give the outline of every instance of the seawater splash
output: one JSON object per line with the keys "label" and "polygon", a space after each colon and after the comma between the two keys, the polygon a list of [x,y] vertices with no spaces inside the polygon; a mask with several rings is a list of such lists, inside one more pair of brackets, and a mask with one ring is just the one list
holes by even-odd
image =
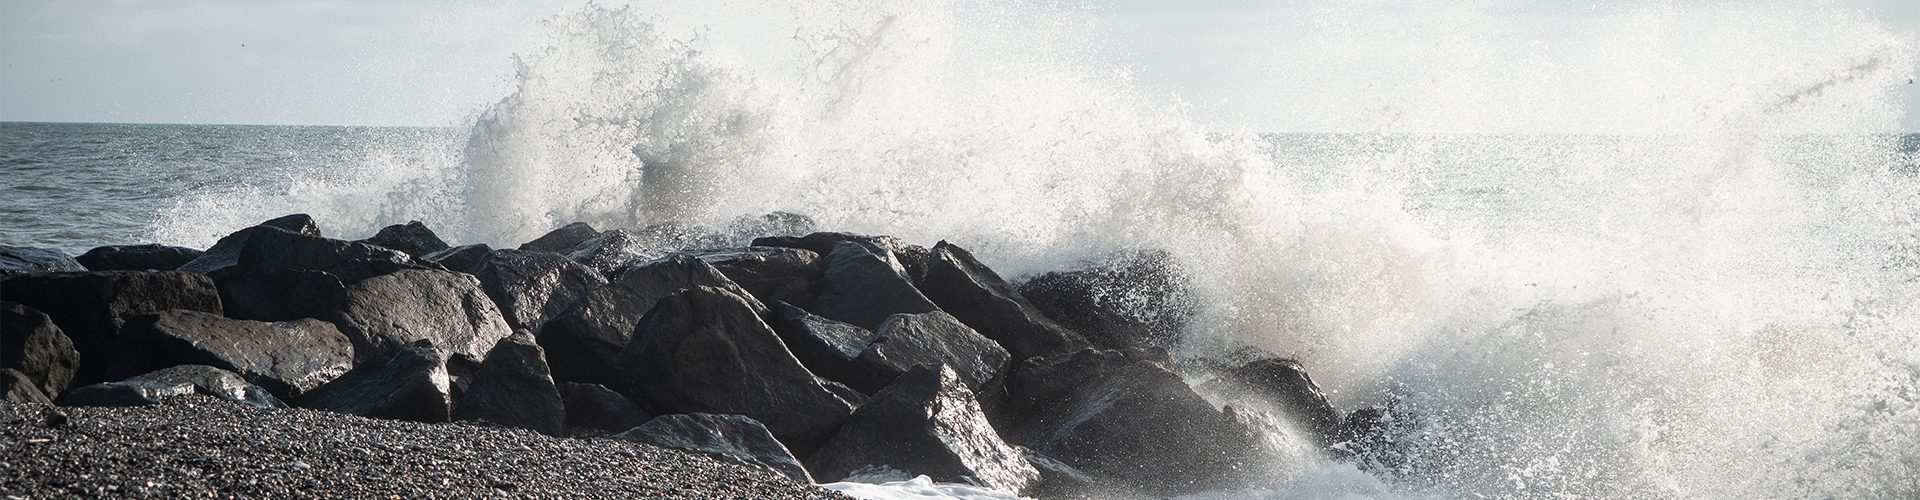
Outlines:
{"label": "seawater splash", "polygon": [[[361,233],[408,216],[439,224],[455,240],[515,243],[574,219],[612,227],[668,221],[715,225],[741,214],[783,210],[813,215],[823,227],[963,244],[1009,276],[1041,271],[1126,249],[1165,248],[1197,282],[1202,307],[1180,356],[1203,359],[1245,344],[1300,357],[1343,410],[1390,402],[1410,418],[1392,455],[1348,464],[1317,459],[1273,489],[1221,495],[1291,497],[1912,497],[1920,493],[1920,267],[1920,181],[1891,131],[1901,114],[1891,91],[1912,75],[1914,44],[1859,16],[1791,6],[1628,7],[1591,16],[1557,35],[1532,38],[1496,4],[1389,6],[1311,3],[1274,52],[1243,63],[1279,68],[1271,100],[1240,105],[1323,129],[1387,133],[1254,135],[1199,126],[1186,105],[1142,86],[1096,51],[1102,33],[1085,10],[929,0],[865,5],[807,2],[757,6],[753,15],[706,6],[589,6],[554,17],[547,47],[518,59],[519,89],[477,119],[461,160],[415,169],[370,169],[374,192],[332,185],[233,205],[305,210]],[[1311,84],[1319,74],[1334,82],[1377,80],[1384,90]]]}

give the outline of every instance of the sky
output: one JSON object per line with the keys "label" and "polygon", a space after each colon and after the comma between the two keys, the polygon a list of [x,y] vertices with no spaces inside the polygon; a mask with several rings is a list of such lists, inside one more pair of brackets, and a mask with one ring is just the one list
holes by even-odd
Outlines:
{"label": "sky", "polygon": [[[513,89],[512,54],[528,50],[541,40],[542,20],[577,0],[483,1],[281,0],[0,0],[0,121],[454,126],[464,122]],[[1437,88],[1480,97],[1459,104],[1490,109],[1465,120],[1500,120],[1512,115],[1502,106],[1531,107],[1646,104],[1610,101],[1624,77],[1586,79],[1613,53],[1582,44],[1579,33],[1605,33],[1636,21],[1585,1],[1504,2],[1474,0],[1476,7],[1402,16],[1400,3],[1215,0],[1182,1],[1088,0],[1105,34],[1101,53],[1134,72],[1137,81],[1190,103],[1197,120],[1257,128],[1386,128],[1402,118],[1396,105],[1433,99]],[[1549,57],[1599,59],[1600,63],[1553,61],[1558,72],[1521,80],[1554,91],[1487,91],[1508,81],[1506,75],[1407,78],[1410,73],[1445,73],[1497,59],[1530,57],[1529,44],[1546,44]],[[1854,12],[1893,32],[1911,49],[1913,33],[1920,30],[1920,2],[1909,0],[1828,0],[1811,9]],[[1765,12],[1689,11],[1702,2],[1679,2],[1675,19],[1708,27],[1673,32],[1698,37],[1738,36],[1770,22]],[[1920,84],[1902,90],[1905,113],[1899,128],[1920,132]],[[1752,61],[1726,56],[1727,67],[1713,65],[1714,53],[1702,51],[1698,72],[1737,73]],[[1808,44],[1873,45],[1843,33],[1799,33]],[[1659,64],[1668,59],[1642,52],[1622,56],[1637,64]],[[1854,62],[1847,53],[1835,52],[1835,68]],[[1572,127],[1619,125],[1599,118]],[[1758,34],[1755,44],[1768,45],[1768,33]]]}

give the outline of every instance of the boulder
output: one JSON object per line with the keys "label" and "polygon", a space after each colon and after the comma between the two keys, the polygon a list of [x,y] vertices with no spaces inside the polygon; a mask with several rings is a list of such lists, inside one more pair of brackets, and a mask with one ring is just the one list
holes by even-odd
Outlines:
{"label": "boulder", "polygon": [[19,371],[9,368],[0,370],[0,402],[11,403],[25,403],[52,404],[49,397],[37,387],[38,384],[27,375]]}
{"label": "boulder", "polygon": [[893,379],[917,366],[949,366],[976,393],[992,390],[1008,364],[1009,356],[999,345],[979,334],[945,312],[936,311],[922,314],[897,314],[887,319],[876,332],[874,340],[860,355],[857,360],[867,376],[849,384],[870,394],[891,383]]}
{"label": "boulder", "polygon": [[72,258],[55,250],[31,247],[0,245],[0,275],[47,272],[84,272],[86,268]]}
{"label": "boulder", "polygon": [[473,267],[471,273],[478,278],[487,295],[496,303],[510,326],[535,332],[550,320],[564,312],[589,292],[604,286],[608,283],[598,272],[555,254],[521,250],[495,250]]}
{"label": "boulder", "polygon": [[[339,277],[342,282],[350,284],[368,278],[403,269],[431,269],[435,267],[416,262],[407,254],[394,250],[362,243],[331,239],[274,228],[261,227],[256,229],[241,248],[235,265],[225,272],[259,272],[279,270],[313,270],[324,271]],[[224,273],[212,273],[216,280],[224,278]]]}
{"label": "boulder", "polygon": [[345,300],[346,284],[338,277],[326,271],[291,269],[280,269],[229,274],[217,284],[227,317],[260,321],[280,321],[325,316],[339,309]]}
{"label": "boulder", "polygon": [[647,244],[639,237],[625,229],[613,229],[586,240],[573,247],[567,254],[568,259],[594,270],[604,276],[610,278],[617,277],[628,262],[651,260],[657,256],[648,251]]}
{"label": "boulder", "polygon": [[532,241],[522,244],[518,249],[529,251],[538,251],[561,254],[570,252],[574,247],[587,240],[598,236],[599,232],[586,223],[580,222],[575,222],[554,230]]}
{"label": "boulder", "polygon": [[57,399],[58,404],[64,406],[108,407],[143,406],[157,404],[167,399],[195,394],[197,389],[192,382],[171,381],[131,380],[106,382],[79,387],[71,390]]}
{"label": "boulder", "polygon": [[819,254],[803,249],[771,247],[747,247],[693,252],[694,256],[714,267],[761,302],[782,301],[804,308],[813,307],[823,275],[823,266]]}
{"label": "boulder", "polygon": [[432,253],[448,249],[449,245],[419,221],[411,221],[402,225],[392,225],[384,227],[373,236],[358,242],[400,251],[417,258]]}
{"label": "boulder", "polygon": [[0,302],[0,368],[15,370],[30,381],[40,394],[58,395],[70,387],[80,363],[80,356],[71,341],[48,316],[29,306],[12,302]]}
{"label": "boulder", "polygon": [[0,286],[0,299],[20,303],[38,310],[47,315],[72,342],[80,357],[80,365],[72,383],[81,385],[107,381],[109,368],[116,363],[116,339],[127,318],[174,309],[192,310],[218,314],[222,311],[219,296],[211,280],[202,275],[180,272],[99,271],[95,272],[21,275],[13,277]]}
{"label": "boulder", "polygon": [[496,342],[512,333],[493,303],[481,289],[477,279],[469,275],[445,271],[407,270],[365,280],[348,288],[343,306],[338,313],[327,317],[352,341],[357,361],[381,360],[419,340],[427,340],[456,359],[471,366],[478,366]]}
{"label": "boulder", "polygon": [[840,232],[818,232],[800,236],[772,236],[753,239],[751,246],[782,247],[808,250],[827,257],[840,242],[861,242],[873,244],[888,249],[900,265],[903,275],[916,284],[924,272],[930,252],[926,248],[906,243],[892,236],[871,236]]}
{"label": "boulder", "polygon": [[1408,443],[1418,442],[1415,434],[1423,431],[1426,427],[1417,414],[1405,410],[1393,400],[1386,404],[1359,409],[1348,414],[1336,431],[1327,450],[1334,457],[1354,464],[1364,470],[1405,470],[1415,451],[1407,448]]}
{"label": "boulder", "polygon": [[1084,338],[1049,319],[1007,282],[963,248],[941,241],[933,249],[921,290],[940,308],[1006,349],[1016,361],[1038,356],[1050,356],[1069,353],[1092,347]]}
{"label": "boulder", "polygon": [[564,403],[568,434],[574,436],[621,432],[638,426],[653,418],[653,414],[619,393],[602,385],[567,382],[555,383]]}
{"label": "boulder", "polygon": [[180,266],[176,270],[211,275],[224,273],[229,268],[238,265],[240,254],[253,234],[265,228],[272,228],[318,238],[323,236],[312,219],[304,214],[294,214],[266,221],[260,224],[237,231],[222,238],[196,258]]}
{"label": "boulder", "polygon": [[93,271],[125,270],[134,271],[150,270],[171,271],[201,256],[204,252],[196,249],[155,244],[108,246],[96,247],[75,258],[78,263]]}
{"label": "boulder", "polygon": [[869,377],[859,362],[860,354],[872,343],[876,335],[867,329],[813,315],[805,310],[784,302],[776,302],[773,309],[773,326],[791,352],[812,372],[833,381],[859,381]]}
{"label": "boulder", "polygon": [[706,454],[722,461],[763,469],[779,474],[801,484],[813,484],[812,478],[790,451],[759,422],[744,416],[700,413],[662,415],[616,436],[627,441]]}
{"label": "boulder", "polygon": [[306,393],[297,404],[302,407],[375,418],[403,420],[432,423],[449,421],[452,403],[450,377],[446,366],[447,354],[434,347],[431,341],[422,340],[390,352],[387,358],[364,363],[332,381]]}
{"label": "boulder", "polygon": [[[608,285],[589,292],[569,309],[539,331],[539,340],[555,367],[555,377],[562,380],[618,385],[620,379],[615,374],[615,360],[633,336],[635,327],[660,299],[677,292],[700,286],[710,286],[730,290],[737,294],[745,293],[712,266],[686,255],[675,255],[628,269]],[[757,302],[748,299],[757,312],[765,308]]]}
{"label": "boulder", "polygon": [[1044,273],[1019,285],[1018,292],[1047,317],[1080,334],[1094,345],[1110,349],[1142,347],[1169,349],[1177,345],[1182,331],[1195,312],[1195,304],[1190,285],[1169,253],[1154,251],[1127,255],[1078,271]]}
{"label": "boulder", "polygon": [[942,482],[973,483],[1008,492],[1024,492],[1039,478],[1039,472],[1029,464],[1025,454],[1004,442],[989,423],[961,375],[943,365],[921,365],[902,375],[851,414],[842,428],[808,459],[809,469],[824,480],[841,481],[859,470],[872,467],[888,467],[914,475],[925,475]]}
{"label": "boulder", "polygon": [[110,382],[77,388],[64,395],[60,404],[72,406],[139,406],[157,404],[167,398],[197,393],[259,408],[285,408],[286,404],[263,389],[247,382],[232,372],[205,365],[179,365],[147,373],[116,382]]}
{"label": "boulder", "polygon": [[519,333],[499,341],[473,376],[470,384],[454,405],[451,416],[455,421],[481,420],[501,425],[531,430],[553,436],[564,436],[566,420],[565,406],[552,378],[543,352],[529,333]]}
{"label": "boulder", "polygon": [[353,367],[354,353],[352,342],[331,323],[314,319],[274,322],[238,320],[198,311],[174,310],[131,318],[123,328],[120,337],[124,370],[139,372],[179,365],[207,365],[234,372],[247,381],[264,388],[282,400],[297,400],[302,394],[343,374]]}
{"label": "boulder", "polygon": [[625,393],[645,399],[669,413],[703,412],[743,415],[760,421],[788,447],[806,454],[838,427],[852,407],[826,387],[788,351],[778,336],[763,322],[748,299],[726,289],[701,286],[663,298],[638,326],[634,340],[620,353],[618,369],[625,377]]}
{"label": "boulder", "polygon": [[419,259],[441,265],[449,270],[467,273],[471,273],[475,266],[493,252],[492,248],[485,244],[470,244],[450,248],[426,254]]}
{"label": "boulder", "polygon": [[877,328],[892,315],[902,313],[914,314],[936,311],[937,307],[914,287],[892,251],[883,246],[866,241],[850,240],[837,243],[832,252],[827,254],[824,268],[822,292],[813,311],[824,317],[871,329]]}
{"label": "boulder", "polygon": [[1259,408],[1274,408],[1325,446],[1333,443],[1341,423],[1341,415],[1328,401],[1324,393],[1313,381],[1298,361],[1282,358],[1267,358],[1253,361],[1223,373],[1202,387],[1203,391],[1220,396],[1221,399]]}
{"label": "boulder", "polygon": [[815,232],[816,222],[809,216],[787,212],[776,211],[761,215],[744,215],[736,218],[729,223],[726,232],[737,237],[785,237],[800,236]]}

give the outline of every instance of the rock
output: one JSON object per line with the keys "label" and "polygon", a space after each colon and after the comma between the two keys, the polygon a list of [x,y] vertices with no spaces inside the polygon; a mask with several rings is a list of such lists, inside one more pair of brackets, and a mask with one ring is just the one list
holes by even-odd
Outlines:
{"label": "rock", "polygon": [[873,342],[860,354],[858,361],[869,376],[850,385],[859,390],[864,384],[876,391],[891,383],[893,379],[917,366],[949,366],[976,393],[991,389],[1007,366],[1009,355],[1004,349],[944,312],[936,311],[922,314],[895,314],[877,329]]}
{"label": "rock", "polygon": [[473,377],[471,383],[453,407],[452,418],[457,421],[482,420],[506,426],[526,429],[554,436],[564,436],[566,420],[565,406],[552,378],[543,352],[529,333],[520,333],[503,339],[497,343]]}
{"label": "rock", "polygon": [[890,467],[914,475],[928,475],[936,481],[979,484],[1007,492],[1023,492],[1040,477],[1022,452],[1006,444],[991,426],[964,380],[954,371],[944,366],[931,367],[915,366],[852,413],[840,430],[812,455],[807,465],[824,480],[843,481],[856,471],[870,467]]}
{"label": "rock", "polygon": [[555,254],[521,250],[495,250],[472,269],[472,274],[479,279],[482,287],[498,306],[510,327],[537,331],[550,320],[564,312],[589,292],[604,286],[608,283],[598,272]]}
{"label": "rock", "polygon": [[[746,293],[711,266],[687,255],[675,255],[629,269],[608,285],[589,292],[570,309],[539,330],[539,340],[555,367],[555,377],[562,380],[618,385],[620,381],[614,368],[619,352],[631,341],[635,326],[659,300],[672,294],[698,286],[711,286],[730,290],[742,296]],[[765,309],[758,302],[748,299],[757,312]]]}
{"label": "rock", "polygon": [[155,244],[144,244],[140,245],[104,246],[94,248],[75,258],[77,262],[92,271],[127,270],[132,271],[152,270],[171,271],[201,256],[204,252],[196,249]]}
{"label": "rock", "polygon": [[561,254],[570,252],[572,248],[587,240],[598,236],[600,233],[584,222],[575,222],[554,230],[534,240],[521,245],[519,250],[540,251]]}
{"label": "rock", "polygon": [[[394,250],[362,243],[336,240],[270,228],[258,228],[247,240],[241,248],[237,262],[228,272],[260,272],[280,270],[315,270],[328,272],[348,284],[403,269],[431,269],[432,267],[416,262],[407,254]],[[221,273],[213,273],[217,281],[224,277]]]}
{"label": "rock", "polygon": [[299,406],[367,417],[432,423],[449,421],[451,409],[451,381],[446,365],[446,353],[434,347],[431,341],[421,340],[389,353],[389,357],[362,364],[340,377],[305,394],[299,402]]}
{"label": "rock", "polygon": [[325,316],[339,309],[345,300],[346,286],[338,277],[325,271],[311,270],[280,269],[232,274],[218,282],[218,289],[228,317],[260,321],[280,321]]}
{"label": "rock", "polygon": [[30,381],[40,394],[60,394],[70,387],[80,363],[80,356],[71,341],[48,316],[34,308],[14,302],[0,302],[0,368],[15,370]]}
{"label": "rock", "polygon": [[824,266],[823,287],[814,312],[824,317],[875,330],[891,315],[901,313],[915,314],[936,311],[937,307],[912,285],[892,251],[883,246],[863,241],[841,241],[827,257]]}
{"label": "rock", "polygon": [[194,394],[196,390],[194,383],[175,381],[127,380],[115,382],[107,382],[75,388],[59,398],[57,403],[63,406],[101,406],[108,407],[141,406],[157,404],[166,399]]}
{"label": "rock", "polygon": [[222,238],[196,258],[180,266],[177,270],[210,275],[224,273],[226,269],[238,265],[240,253],[253,234],[264,228],[273,228],[318,238],[323,236],[312,219],[304,214],[294,214],[270,220],[232,233]]}
{"label": "rock", "polygon": [[470,273],[479,262],[492,253],[493,249],[485,244],[470,244],[450,248],[430,253],[421,257],[422,260],[438,264],[449,270]]}
{"label": "rock", "polygon": [[607,433],[621,432],[638,426],[653,418],[652,414],[628,398],[602,385],[567,382],[557,382],[556,386],[564,402],[567,427],[570,435],[576,436],[592,434],[596,431]]}
{"label": "rock", "polygon": [[867,401],[868,396],[844,384],[832,381],[824,378],[816,377],[816,381],[826,388],[832,393],[843,401],[850,407],[857,407]]}
{"label": "rock", "polygon": [[80,365],[72,383],[81,385],[107,381],[109,368],[116,363],[116,339],[127,318],[174,309],[192,310],[218,314],[222,311],[219,296],[211,280],[202,275],[180,272],[99,271],[95,272],[21,275],[13,277],[0,286],[0,298],[29,306],[46,314],[72,342],[80,356]]}
{"label": "rock", "polygon": [[64,254],[54,250],[30,247],[0,245],[0,275],[45,272],[82,272],[88,270],[78,262]]}
{"label": "rock", "polygon": [[764,237],[783,237],[804,235],[815,231],[816,223],[811,217],[805,215],[778,211],[756,216],[746,215],[735,218],[728,226],[728,233],[739,236]]}
{"label": "rock", "polygon": [[1334,457],[1354,464],[1364,470],[1404,470],[1415,451],[1406,448],[1406,443],[1417,442],[1414,434],[1423,430],[1423,424],[1416,414],[1404,410],[1392,400],[1388,404],[1360,409],[1348,414],[1337,429],[1328,450]]}
{"label": "rock", "polygon": [[787,236],[775,236],[752,239],[751,246],[781,247],[805,249],[827,257],[839,243],[848,241],[869,243],[886,248],[892,253],[902,269],[902,273],[912,282],[917,284],[924,272],[929,253],[926,248],[906,243],[890,236],[870,236],[840,232],[818,232],[799,237]]}
{"label": "rock", "polygon": [[857,381],[869,377],[858,361],[860,355],[877,335],[867,329],[820,317],[785,302],[775,302],[773,326],[792,354],[814,373],[833,381]]}
{"label": "rock", "polygon": [[763,303],[778,301],[785,302],[804,308],[813,307],[819,292],[819,285],[823,277],[823,265],[818,254],[807,250],[775,247],[747,247],[734,249],[695,251],[694,256],[711,265]]}
{"label": "rock", "polygon": [[1033,498],[1124,498],[1133,496],[1124,491],[1116,490],[1111,486],[1115,481],[1098,477],[1023,447],[1018,447],[1025,455],[1028,462],[1038,473],[1038,478],[1035,483],[1022,493]]}
{"label": "rock", "polygon": [[419,221],[411,221],[403,225],[392,225],[384,227],[373,236],[359,242],[400,251],[417,258],[432,253],[448,249],[449,245]]}
{"label": "rock", "polygon": [[[165,398],[197,393],[260,408],[286,408],[286,404],[263,389],[247,382],[232,372],[205,365],[178,365],[147,373],[116,382],[109,382],[75,389],[62,399],[62,404],[74,406],[141,406],[160,403]],[[181,386],[187,387],[185,393],[178,392]]]}
{"label": "rock", "polygon": [[721,288],[701,286],[663,298],[639,324],[634,340],[620,353],[618,369],[625,377],[625,392],[645,398],[668,413],[704,412],[743,415],[760,421],[788,447],[806,453],[837,428],[852,407],[825,387],[790,354],[777,335],[760,319],[749,299]]}
{"label": "rock", "polygon": [[636,260],[650,260],[657,255],[651,255],[642,239],[624,229],[613,229],[586,240],[573,247],[567,254],[568,259],[594,270],[607,278],[617,277],[625,265]]}
{"label": "rock", "polygon": [[303,393],[340,376],[352,368],[354,353],[352,342],[331,323],[314,319],[279,322],[265,322],[231,319],[204,312],[174,310],[131,318],[123,328],[120,339],[124,369],[138,372],[178,365],[208,365],[229,371],[285,400],[297,400]]}
{"label": "rock", "polygon": [[1047,317],[1079,333],[1094,345],[1110,349],[1141,347],[1168,349],[1174,347],[1196,308],[1188,283],[1169,254],[1155,251],[1127,255],[1085,270],[1046,273],[1020,284],[1017,291]]}
{"label": "rock", "polygon": [[1341,423],[1341,415],[1327,400],[1325,394],[1312,380],[1296,360],[1281,358],[1270,358],[1250,362],[1221,374],[1219,378],[1202,387],[1207,392],[1220,395],[1223,399],[1276,409],[1313,436],[1315,440],[1325,445],[1332,444]]}
{"label": "rock", "polygon": [[921,290],[940,308],[1006,349],[1016,361],[1038,356],[1050,356],[1069,353],[1092,347],[1085,339],[1048,318],[994,271],[982,264],[963,248],[941,241],[934,247]]}
{"label": "rock", "polygon": [[790,451],[759,422],[745,416],[701,413],[662,415],[642,425],[617,435],[618,438],[644,444],[703,453],[725,461],[768,470],[802,484],[813,484],[812,478]]}
{"label": "rock", "polygon": [[0,402],[9,403],[27,403],[52,404],[49,397],[37,388],[38,384],[27,375],[19,371],[9,368],[0,370]]}
{"label": "rock", "polygon": [[419,340],[427,340],[459,361],[475,366],[480,364],[494,344],[512,333],[492,301],[481,290],[478,280],[472,276],[445,271],[407,270],[365,280],[348,288],[344,304],[339,313],[328,318],[353,342],[356,361],[383,360]]}

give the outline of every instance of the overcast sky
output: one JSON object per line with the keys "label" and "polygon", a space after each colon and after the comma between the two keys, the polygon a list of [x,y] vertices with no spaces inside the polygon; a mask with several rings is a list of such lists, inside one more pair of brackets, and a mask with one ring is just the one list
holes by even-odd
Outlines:
{"label": "overcast sky", "polygon": [[[0,120],[193,123],[416,125],[458,125],[512,89],[510,55],[538,41],[541,20],[575,1],[205,0],[0,0]],[[1418,38],[1340,40],[1332,43],[1381,43],[1381,48],[1347,52],[1314,46],[1328,27],[1301,5],[1331,2],[1224,0],[1180,1],[1094,0],[1112,46],[1102,52],[1133,69],[1142,83],[1191,101],[1197,120],[1286,128],[1290,123],[1247,115],[1251,109],[1273,117],[1272,106],[1326,108],[1300,112],[1327,117],[1314,123],[1362,123],[1364,113],[1388,114],[1371,106],[1388,97],[1340,91],[1348,100],[1322,98],[1329,93],[1308,89],[1264,102],[1274,86],[1317,83],[1315,75],[1277,75],[1312,64],[1360,69],[1330,71],[1329,85],[1348,85],[1377,76],[1367,66],[1417,64],[1426,43]],[[1493,24],[1481,31],[1498,34],[1520,28],[1528,41],[1555,41],[1552,31],[1597,14],[1592,2],[1559,0],[1546,2],[1478,2],[1506,17],[1522,16],[1521,24]],[[1920,25],[1920,0],[1828,0],[1826,8],[1856,11],[1910,40]],[[1920,85],[1905,86],[1905,130],[1920,130]],[[1492,82],[1468,79],[1453,81],[1470,93]],[[1346,63],[1372,53],[1403,58]],[[1259,62],[1289,59],[1295,53],[1300,60],[1283,67]],[[1463,23],[1486,18],[1470,11]],[[1493,92],[1487,100],[1513,100]],[[1504,49],[1482,51],[1504,57]]]}

